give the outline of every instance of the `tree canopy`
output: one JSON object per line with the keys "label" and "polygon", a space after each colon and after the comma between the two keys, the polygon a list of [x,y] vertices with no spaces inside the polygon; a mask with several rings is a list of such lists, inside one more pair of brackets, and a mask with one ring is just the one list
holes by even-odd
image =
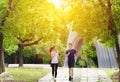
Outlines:
{"label": "tree canopy", "polygon": [[42,42],[44,42],[49,41],[51,45],[52,44],[57,44],[61,43],[61,39],[63,39],[62,41],[64,42],[66,38],[66,37],[61,34],[62,33],[68,33],[67,29],[63,23],[62,24],[63,16],[59,12],[52,3],[51,3],[46,0],[42,1],[44,0],[34,1],[36,0],[29,0],[23,1],[25,0],[18,0],[20,1],[13,0],[12,4],[11,9],[9,12],[9,16],[6,19],[5,25],[4,27],[4,31],[3,31],[5,36],[4,40],[4,44],[6,51],[11,52],[16,51],[17,47],[17,44],[19,44],[26,41],[27,44],[32,42],[40,38],[43,38]]}
{"label": "tree canopy", "polygon": [[[110,47],[115,45],[116,44],[116,40],[114,36],[114,33],[113,35],[111,34],[113,30],[116,30],[119,34],[120,32],[120,11],[119,13],[120,7],[120,2],[119,0],[61,0],[61,6],[58,8],[55,7],[55,5],[47,0],[37,0],[39,1],[33,0],[0,0],[0,30],[4,35],[4,50],[10,54],[16,52],[18,48],[18,44],[25,45],[29,45],[34,43],[38,43],[38,44],[31,47],[25,47],[22,54],[26,54],[26,56],[29,54],[38,54],[43,55],[47,54],[48,51],[50,47],[54,45],[58,45],[60,50],[61,57],[63,57],[65,52],[67,41],[68,36],[69,32],[69,28],[66,26],[71,26],[72,30],[77,32],[79,36],[83,39],[85,44],[82,49],[83,54],[84,54],[92,58],[96,55],[94,45],[93,43],[97,40],[98,40],[102,43],[107,47]],[[107,10],[109,5],[108,4],[109,1],[111,2],[111,4],[112,16],[115,22],[114,28],[112,28],[108,25],[111,25],[110,22],[111,21],[108,14],[109,11]],[[87,52],[91,52],[88,55]]]}

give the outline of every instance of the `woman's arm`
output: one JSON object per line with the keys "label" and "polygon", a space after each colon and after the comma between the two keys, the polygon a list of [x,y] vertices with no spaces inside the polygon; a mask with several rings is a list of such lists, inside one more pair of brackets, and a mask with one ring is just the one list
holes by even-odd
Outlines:
{"label": "woman's arm", "polygon": [[56,54],[51,54],[52,59],[55,55]]}
{"label": "woman's arm", "polygon": [[60,51],[56,50],[56,53],[59,54],[59,52]]}
{"label": "woman's arm", "polygon": [[53,58],[56,54],[56,52],[54,51],[51,52],[51,57]]}

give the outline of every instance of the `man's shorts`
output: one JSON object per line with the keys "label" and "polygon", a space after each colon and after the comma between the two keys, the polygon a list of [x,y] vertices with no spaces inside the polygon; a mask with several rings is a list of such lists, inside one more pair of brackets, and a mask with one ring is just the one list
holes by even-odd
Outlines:
{"label": "man's shorts", "polygon": [[69,68],[73,68],[74,66],[74,60],[73,62],[69,62],[68,60],[68,66]]}

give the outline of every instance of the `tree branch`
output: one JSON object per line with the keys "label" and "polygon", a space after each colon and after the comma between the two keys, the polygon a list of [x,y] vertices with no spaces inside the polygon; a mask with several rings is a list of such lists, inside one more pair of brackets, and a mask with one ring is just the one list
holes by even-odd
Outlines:
{"label": "tree branch", "polygon": [[101,7],[106,8],[107,8],[103,2],[102,0],[98,0],[101,6]]}
{"label": "tree branch", "polygon": [[114,35],[118,34],[117,33],[115,26],[115,22],[113,16],[111,7],[112,5],[110,1],[111,0],[107,0],[107,4],[108,8],[107,7],[108,20],[108,27],[110,31],[111,29],[111,33]]}
{"label": "tree branch", "polygon": [[9,10],[13,10],[13,7],[14,9],[17,4],[19,0],[16,0],[16,2],[12,7],[12,3],[13,1],[12,0],[8,0],[8,11],[7,9],[5,15],[0,23],[3,27],[6,20],[6,17],[10,16],[9,15]]}
{"label": "tree branch", "polygon": [[27,44],[20,44],[24,47],[29,46],[36,44],[40,43],[38,42],[40,41],[44,38],[42,37],[37,40],[31,43]]}
{"label": "tree branch", "polygon": [[[9,11],[7,9],[5,13],[5,14],[1,22],[1,24],[3,27],[6,20],[6,17],[10,16],[9,15]],[[12,0],[9,0],[8,3],[8,9],[12,10],[11,9]]]}
{"label": "tree branch", "polygon": [[113,6],[111,5],[113,4],[109,1],[111,0],[107,0],[108,6],[109,7]]}
{"label": "tree branch", "polygon": [[23,40],[19,37],[16,38],[20,41],[22,42],[20,43],[26,43],[24,42],[30,41],[34,38],[33,37]]}
{"label": "tree branch", "polygon": [[17,1],[13,3],[15,4],[11,4],[11,10],[15,10],[13,9],[15,8],[17,4],[20,0],[15,0]]}
{"label": "tree branch", "polygon": [[12,0],[9,0],[8,5],[8,7],[11,11],[12,7]]}
{"label": "tree branch", "polygon": [[19,37],[17,37],[18,40],[22,42],[23,40]]}

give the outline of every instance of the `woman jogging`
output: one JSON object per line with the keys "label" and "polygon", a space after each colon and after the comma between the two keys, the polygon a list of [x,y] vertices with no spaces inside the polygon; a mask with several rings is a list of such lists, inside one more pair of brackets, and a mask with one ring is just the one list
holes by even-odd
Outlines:
{"label": "woman jogging", "polygon": [[54,46],[50,48],[51,63],[52,71],[53,80],[56,80],[57,75],[58,63],[58,51],[57,46]]}

